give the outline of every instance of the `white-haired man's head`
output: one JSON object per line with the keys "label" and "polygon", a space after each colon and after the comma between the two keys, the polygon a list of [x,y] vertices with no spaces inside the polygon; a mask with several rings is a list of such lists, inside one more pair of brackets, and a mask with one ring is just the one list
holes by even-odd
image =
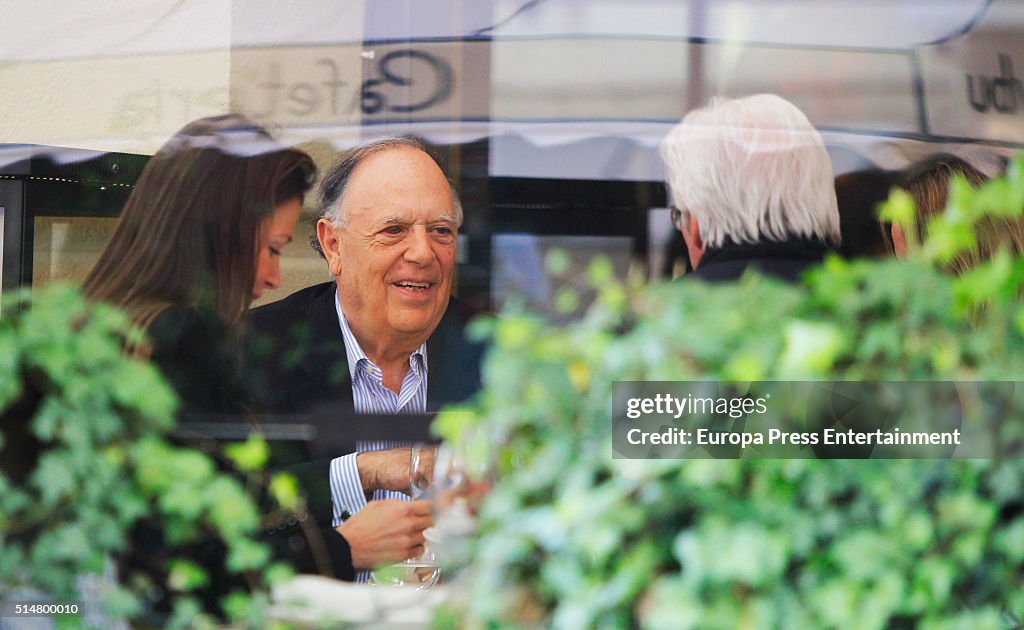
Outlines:
{"label": "white-haired man's head", "polygon": [[798,238],[817,239],[835,245],[840,242],[840,226],[832,165],[820,135],[800,110],[781,97],[769,93],[734,99],[715,98],[706,107],[689,112],[662,142],[661,153],[666,165],[671,201],[681,210],[684,235],[693,220],[703,248],[718,247],[727,241],[746,243],[765,241],[781,242]]}

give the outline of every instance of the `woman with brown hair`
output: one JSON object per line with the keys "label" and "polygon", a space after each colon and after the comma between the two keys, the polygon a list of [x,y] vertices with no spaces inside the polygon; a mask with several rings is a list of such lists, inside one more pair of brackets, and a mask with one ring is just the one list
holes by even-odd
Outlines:
{"label": "woman with brown hair", "polygon": [[[89,300],[109,302],[125,311],[135,324],[146,331],[147,342],[126,350],[151,359],[180,398],[179,420],[251,423],[256,403],[242,373],[237,328],[251,302],[266,289],[279,286],[279,255],[292,238],[305,192],[311,187],[317,173],[312,159],[303,152],[277,144],[265,130],[239,114],[200,119],[183,127],[151,158],[136,183],[110,239],[84,283],[84,291]],[[145,575],[158,587],[166,583],[171,546],[166,542],[163,523],[148,520],[137,523],[132,533],[130,549],[120,562],[122,575]],[[239,579],[224,568],[225,547],[213,539],[190,543],[183,552],[206,569],[210,584],[197,592],[208,611],[218,611],[220,598],[232,588],[243,587]],[[169,604],[162,591],[151,588],[154,619],[163,619]]]}
{"label": "woman with brown hair", "polygon": [[242,318],[252,300],[279,284],[278,260],[282,247],[291,241],[304,193],[312,186],[316,170],[311,158],[303,152],[278,145],[265,130],[238,114],[195,120],[176,133],[150,160],[134,188],[112,236],[84,283],[85,294],[92,300],[109,302],[124,309],[135,323],[148,332],[149,344],[131,351],[150,356],[180,396],[185,413],[236,413],[244,409],[248,396],[241,384],[237,347],[232,342],[232,329]]}

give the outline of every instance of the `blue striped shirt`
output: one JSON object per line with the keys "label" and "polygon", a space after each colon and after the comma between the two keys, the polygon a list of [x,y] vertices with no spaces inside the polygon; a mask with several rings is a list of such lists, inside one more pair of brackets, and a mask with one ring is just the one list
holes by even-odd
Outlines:
{"label": "blue striped shirt", "polygon": [[[367,357],[354,336],[342,311],[336,294],[335,301],[339,324],[345,345],[349,370],[352,380],[354,408],[356,413],[380,414],[421,413],[426,412],[427,382],[427,352],[425,343],[409,356],[409,367],[398,394],[384,387],[382,380],[382,371]],[[387,449],[411,445],[407,442],[375,440],[357,442],[357,452],[336,458],[330,464],[330,483],[333,511],[333,526],[338,527],[344,519],[343,513],[354,514],[363,508],[368,500],[363,490],[356,462],[358,452]],[[410,500],[409,496],[400,492],[377,490],[372,493],[370,500],[390,498]],[[357,571],[356,580],[361,582],[366,580],[368,573]]]}

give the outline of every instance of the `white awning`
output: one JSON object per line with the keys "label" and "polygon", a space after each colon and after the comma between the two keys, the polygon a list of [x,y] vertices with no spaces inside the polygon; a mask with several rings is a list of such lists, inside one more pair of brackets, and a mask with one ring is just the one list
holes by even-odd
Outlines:
{"label": "white awning", "polygon": [[714,96],[773,91],[796,103],[836,146],[851,148],[877,164],[894,166],[934,149],[987,153],[973,144],[983,140],[1003,154],[1024,143],[1024,0],[729,0],[677,2],[666,0],[495,0],[471,2],[444,0],[305,1],[284,3],[268,0],[162,0],[150,2],[74,3],[42,0],[4,3],[5,36],[1,44],[0,144],[40,144],[149,154],[188,120],[237,109],[276,124],[285,141],[322,143],[341,150],[377,133],[413,132],[441,143],[491,138],[491,175],[588,179],[658,180],[662,170],[655,148],[669,128],[689,109]]}

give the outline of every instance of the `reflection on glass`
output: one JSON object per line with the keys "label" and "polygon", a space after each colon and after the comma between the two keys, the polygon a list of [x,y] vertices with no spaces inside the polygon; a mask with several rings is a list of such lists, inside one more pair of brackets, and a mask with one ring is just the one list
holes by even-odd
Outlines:
{"label": "reflection on glass", "polygon": [[[624,279],[629,265],[633,238],[628,236],[538,235],[520,233],[496,234],[492,241],[492,275],[491,286],[492,306],[498,311],[512,298],[522,299],[531,310],[549,315],[553,320],[570,320],[578,316],[593,299],[594,291],[587,285],[586,274],[582,273],[597,256],[605,256],[611,260],[617,278]],[[569,256],[569,273],[556,278],[547,272],[544,263],[548,254],[555,249],[563,250]],[[578,307],[569,313],[560,313],[556,311],[555,298],[563,288],[573,288],[580,297]]]}
{"label": "reflection on glass", "polygon": [[37,287],[59,280],[81,283],[95,262],[113,232],[117,219],[110,217],[59,217],[44,216],[36,218],[34,225],[32,276],[32,286]]}

